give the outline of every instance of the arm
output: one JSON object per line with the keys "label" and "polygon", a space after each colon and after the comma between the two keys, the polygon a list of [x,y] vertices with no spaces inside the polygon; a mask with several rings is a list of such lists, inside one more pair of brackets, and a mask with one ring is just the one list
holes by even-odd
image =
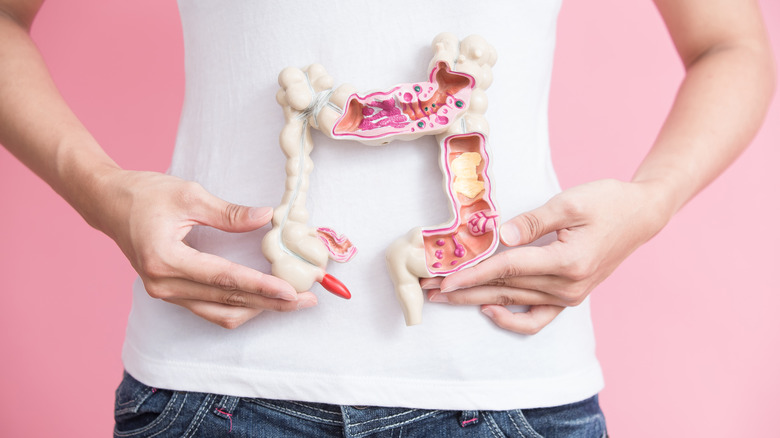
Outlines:
{"label": "arm", "polygon": [[[426,284],[431,300],[456,304],[482,304],[483,311],[501,327],[521,333],[535,333],[555,318],[565,306],[576,306],[629,255],[659,231],[681,207],[720,174],[747,146],[762,122],[773,92],[775,72],[771,52],[758,7],[754,1],[655,0],[687,72],[672,108],[649,153],[639,166],[630,182],[607,180],[592,182],[562,192],[540,208],[511,219],[501,227],[502,243],[512,247],[527,244],[550,232],[557,232],[557,240],[547,246],[515,248],[498,255],[473,268],[453,275],[437,283]],[[501,305],[531,305],[530,312],[513,314]]]}
{"label": "arm", "polygon": [[316,305],[316,297],[310,293],[297,294],[290,285],[276,278],[212,255],[199,252],[185,244],[184,238],[194,225],[209,225],[226,231],[241,232],[259,228],[271,220],[271,208],[251,208],[228,203],[209,194],[200,185],[158,173],[124,171],[109,157],[72,112],[57,90],[35,45],[29,36],[29,30],[43,0],[0,0],[0,143],[44,180],[85,218],[89,224],[114,239],[143,280],[149,295],[178,304],[211,321],[227,327],[238,326],[265,309],[285,311]]}
{"label": "arm", "polygon": [[693,1],[655,0],[686,70],[686,75],[673,106],[651,150],[634,175],[633,182],[659,183],[661,192],[667,200],[670,216],[727,168],[748,145],[761,125],[774,91],[776,73],[771,51],[759,8],[755,1]]}

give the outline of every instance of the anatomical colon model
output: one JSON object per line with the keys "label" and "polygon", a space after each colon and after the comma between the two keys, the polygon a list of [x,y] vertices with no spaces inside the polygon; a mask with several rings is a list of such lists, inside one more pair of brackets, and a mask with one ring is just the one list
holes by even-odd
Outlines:
{"label": "anatomical colon model", "polygon": [[386,253],[387,265],[408,326],[421,323],[424,298],[419,279],[443,276],[475,264],[491,255],[498,246],[498,211],[493,201],[486,141],[488,124],[484,116],[487,106],[486,90],[492,81],[492,67],[496,61],[496,51],[481,36],[473,35],[459,41],[453,34],[441,33],[432,42],[434,56],[428,67],[429,81],[398,85],[387,91],[375,92],[361,96],[346,84],[333,89],[333,80],[319,63],[303,69],[288,67],[280,73],[277,101],[283,108],[286,122],[280,137],[280,145],[287,158],[285,191],[281,203],[274,211],[273,226],[264,239],[262,250],[272,265],[272,274],[291,283],[298,291],[309,290],[315,281],[333,293],[346,298],[350,297],[349,289],[325,271],[328,259],[346,263],[357,250],[347,239],[330,229],[309,227],[305,202],[313,163],[310,157],[313,144],[308,128],[312,127],[335,139],[350,139],[369,145],[385,144],[395,140],[411,140],[426,135],[435,135],[440,147],[440,164],[451,209],[451,220],[439,226],[414,228],[390,245]]}

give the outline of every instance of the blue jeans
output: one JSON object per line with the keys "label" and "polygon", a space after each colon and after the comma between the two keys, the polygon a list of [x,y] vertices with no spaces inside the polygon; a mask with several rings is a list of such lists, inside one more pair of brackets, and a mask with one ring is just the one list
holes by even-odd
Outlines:
{"label": "blue jeans", "polygon": [[375,407],[348,406],[234,397],[211,394],[164,390],[148,387],[126,373],[116,393],[114,436],[119,438],[152,437],[245,437],[276,438],[280,437],[399,438],[504,437],[547,438],[602,438],[607,436],[604,417],[599,407],[597,396],[577,403],[558,407],[503,411],[457,411]]}

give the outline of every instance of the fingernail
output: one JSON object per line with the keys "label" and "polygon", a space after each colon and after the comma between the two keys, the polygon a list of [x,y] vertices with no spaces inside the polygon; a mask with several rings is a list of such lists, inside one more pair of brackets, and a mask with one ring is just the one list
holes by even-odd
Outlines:
{"label": "fingernail", "polygon": [[456,290],[460,289],[460,287],[455,285],[451,285],[444,288],[439,292],[443,293],[447,293],[452,292]]}
{"label": "fingernail", "polygon": [[299,300],[297,308],[299,310],[313,307],[317,305],[317,301],[316,298],[312,297],[306,297],[300,300]]}
{"label": "fingernail", "polygon": [[495,315],[494,311],[489,308],[485,308],[481,310],[483,314],[492,319],[493,319]]}
{"label": "fingernail", "polygon": [[424,279],[420,281],[420,285],[423,290],[439,288],[437,282],[432,280],[433,279]]}
{"label": "fingernail", "polygon": [[519,244],[521,237],[520,232],[515,225],[511,223],[501,225],[500,232],[501,239],[505,245],[511,246]]}
{"label": "fingernail", "polygon": [[297,293],[287,292],[289,291],[284,291],[279,294],[277,298],[288,301],[294,301],[298,300],[298,298]]}
{"label": "fingernail", "polygon": [[429,301],[437,303],[447,303],[449,302],[448,297],[444,295],[441,293],[433,293],[429,295]]}
{"label": "fingernail", "polygon": [[265,219],[268,214],[272,213],[272,207],[254,207],[249,209],[249,216],[250,220],[256,220]]}

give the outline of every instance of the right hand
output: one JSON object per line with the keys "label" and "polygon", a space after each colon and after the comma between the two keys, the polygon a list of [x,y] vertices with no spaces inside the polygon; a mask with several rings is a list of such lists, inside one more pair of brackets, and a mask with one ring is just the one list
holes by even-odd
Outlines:
{"label": "right hand", "polygon": [[185,238],[194,225],[204,225],[230,232],[245,232],[257,229],[267,224],[272,218],[273,210],[267,207],[253,208],[229,203],[210,194],[201,185],[168,175],[157,173],[119,170],[107,178],[110,196],[96,210],[97,215],[89,222],[114,239],[141,278],[148,294],[152,297],[185,307],[197,315],[226,328],[238,327],[264,310],[289,311],[315,306],[318,302],[316,296],[310,292],[297,293],[290,284],[278,278],[211,254],[201,252],[187,245]]}

